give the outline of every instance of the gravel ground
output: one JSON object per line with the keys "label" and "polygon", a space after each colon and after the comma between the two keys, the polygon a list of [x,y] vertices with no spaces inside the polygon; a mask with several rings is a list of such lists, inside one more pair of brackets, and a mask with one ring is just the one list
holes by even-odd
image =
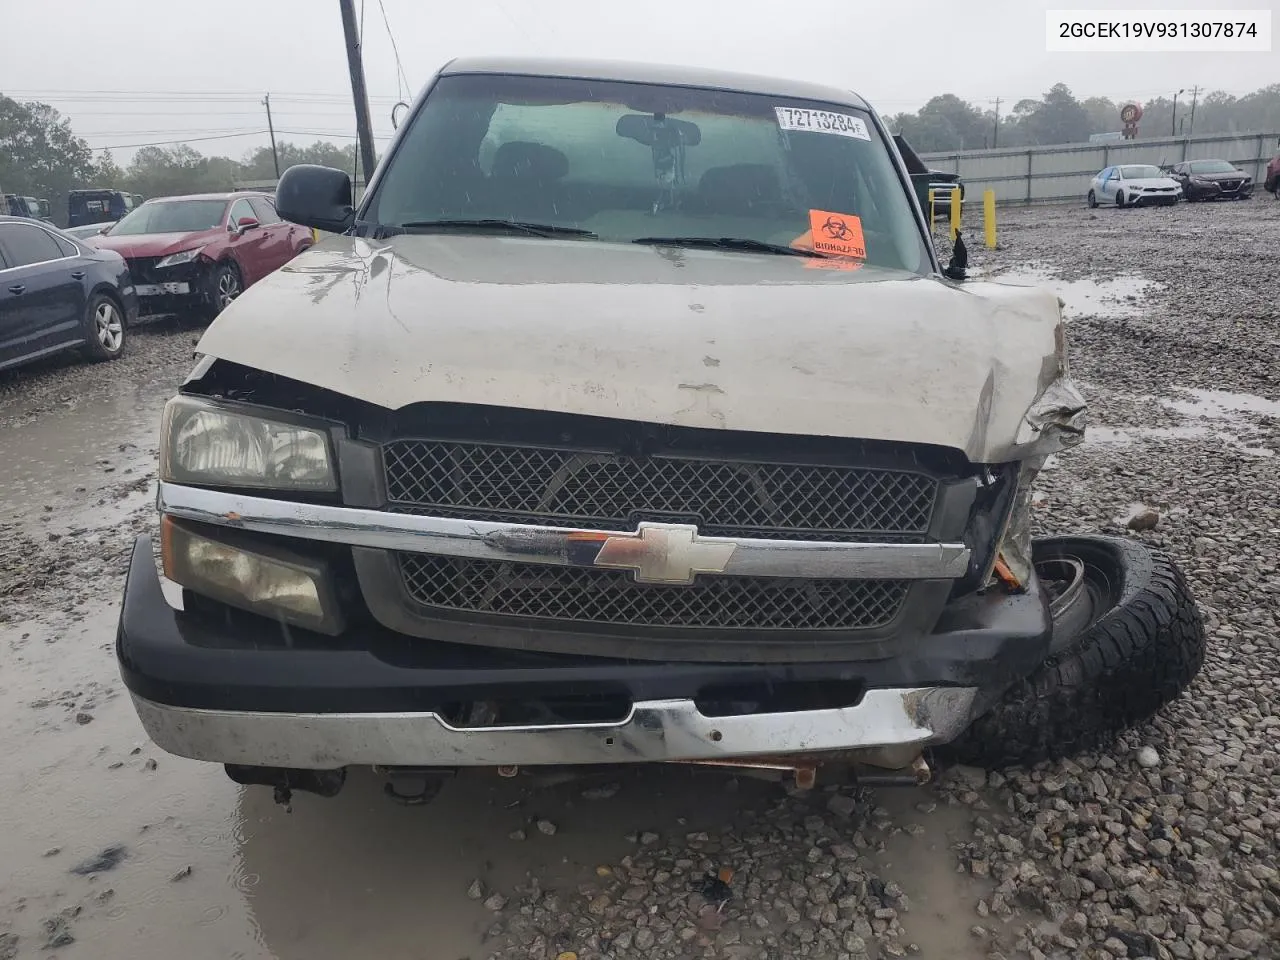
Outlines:
{"label": "gravel ground", "polygon": [[[1246,203],[1119,211],[1065,207],[1001,212],[1001,248],[971,250],[975,270],[1000,278],[1047,283],[1066,300],[1075,375],[1092,404],[1089,438],[1040,475],[1037,521],[1040,532],[1107,532],[1137,537],[1177,558],[1203,608],[1210,645],[1205,667],[1189,693],[1106,750],[1027,770],[948,769],[925,790],[867,790],[822,784],[811,793],[713,775],[644,771],[607,783],[531,791],[519,782],[479,788],[458,782],[424,813],[358,799],[359,781],[334,802],[301,798],[290,820],[257,795],[210,791],[189,829],[164,834],[151,861],[131,854],[110,867],[113,889],[139,888],[133,910],[190,956],[349,956],[355,944],[387,957],[471,957],[600,960],[936,957],[1008,958],[1280,958],[1280,760],[1280,632],[1280,504],[1275,496],[1280,434],[1280,301],[1275,288],[1280,206],[1265,197]],[[114,610],[83,599],[86,581],[117,595],[124,553],[135,530],[150,528],[155,413],[190,364],[191,330],[139,330],[130,359],[108,366],[51,365],[0,380],[0,427],[7,449],[36,448],[65,417],[90,417],[122,379],[133,392],[110,402],[146,413],[96,425],[67,477],[24,491],[19,519],[1,521],[0,536],[17,545],[0,564],[0,634],[18,655],[0,680],[11,701],[62,705],[64,715],[35,749],[9,748],[31,777],[102,778],[107,759],[137,779],[196,768],[160,754],[158,773],[133,746],[104,632],[84,666],[48,666],[37,683],[21,671],[83,616],[104,631]],[[65,941],[115,933],[100,884],[26,869],[29,852],[74,832],[104,852],[121,841],[112,830],[149,829],[126,819],[141,786],[110,788],[123,812],[90,830],[66,812],[37,827],[0,817],[29,841],[0,855],[32,880],[0,881],[0,956],[123,956]],[[179,908],[182,889],[224,904],[230,935]],[[203,887],[216,833],[227,855],[256,865]],[[314,861],[316,847],[334,848],[354,880],[345,888]],[[99,735],[54,767],[49,744]],[[430,919],[438,950],[411,933],[410,914]],[[179,809],[194,789],[170,780],[165,803]],[[1128,530],[1129,520],[1146,507],[1160,515],[1152,529]],[[117,708],[121,723],[88,722]],[[59,693],[60,670],[77,674]],[[306,940],[307,920],[325,935]]]}

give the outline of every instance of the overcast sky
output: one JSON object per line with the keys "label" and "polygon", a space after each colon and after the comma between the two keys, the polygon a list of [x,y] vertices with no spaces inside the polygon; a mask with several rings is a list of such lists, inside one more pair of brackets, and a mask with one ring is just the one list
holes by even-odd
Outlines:
{"label": "overcast sky", "polygon": [[[999,96],[1004,110],[1062,80],[1081,98],[1096,95],[1143,100],[1195,86],[1240,94],[1280,80],[1280,52],[1247,54],[1046,54],[1045,9],[1142,6],[1141,1],[1076,3],[1059,0],[810,0],[799,2],[741,0],[382,0],[410,87],[415,94],[436,68],[454,56],[482,54],[576,55],[702,65],[808,79],[855,89],[885,114],[916,109],[933,94],[951,92],[986,108]],[[189,138],[201,152],[237,157],[267,141],[261,96],[270,91],[278,138],[308,142],[320,138],[350,143],[354,127],[338,0],[5,0],[0,6],[4,40],[0,66],[0,93],[49,102],[72,119],[73,128],[96,148]],[[376,136],[390,135],[389,109],[399,96],[395,62],[378,0],[363,0],[365,62]],[[1164,0],[1163,8],[1274,8],[1276,0]],[[122,163],[134,150],[113,151]]]}

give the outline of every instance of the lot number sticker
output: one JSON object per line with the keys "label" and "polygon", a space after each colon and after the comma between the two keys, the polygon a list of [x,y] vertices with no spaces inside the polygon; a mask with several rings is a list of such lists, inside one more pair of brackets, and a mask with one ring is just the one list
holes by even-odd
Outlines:
{"label": "lot number sticker", "polygon": [[786,130],[823,133],[855,138],[867,141],[872,140],[863,119],[849,115],[805,108],[789,107],[775,107],[779,128]]}

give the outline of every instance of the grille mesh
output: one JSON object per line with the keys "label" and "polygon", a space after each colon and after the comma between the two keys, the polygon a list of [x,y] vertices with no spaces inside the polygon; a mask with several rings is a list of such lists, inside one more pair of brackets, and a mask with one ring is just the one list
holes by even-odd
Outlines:
{"label": "grille mesh", "polygon": [[695,522],[706,535],[767,536],[814,540],[922,539],[929,526],[937,490],[937,480],[913,471],[655,456],[640,458],[540,448],[425,440],[396,440],[383,445],[387,493],[393,509],[421,510],[437,515],[619,530],[633,529],[637,519]]}
{"label": "grille mesh", "polygon": [[672,586],[635,583],[629,573],[402,553],[399,558],[404,584],[411,598],[427,606],[479,614],[627,626],[773,630],[863,629],[889,624],[902,606],[909,586],[905,581],[861,580],[813,580],[701,576],[691,586]]}

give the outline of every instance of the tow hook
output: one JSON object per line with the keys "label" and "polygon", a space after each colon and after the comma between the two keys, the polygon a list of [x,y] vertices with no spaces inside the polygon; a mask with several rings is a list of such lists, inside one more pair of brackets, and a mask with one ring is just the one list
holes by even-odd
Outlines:
{"label": "tow hook", "polygon": [[385,795],[395,802],[405,806],[420,806],[428,804],[438,795],[446,780],[451,779],[456,773],[454,769],[400,767],[388,768],[375,766],[374,771],[383,775],[388,779],[383,788]]}
{"label": "tow hook", "polygon": [[229,778],[242,785],[263,785],[272,787],[275,802],[285,807],[287,812],[291,812],[292,791],[298,790],[326,797],[336,796],[344,785],[346,772],[344,767],[333,770],[316,770],[227,764],[224,768]]}

